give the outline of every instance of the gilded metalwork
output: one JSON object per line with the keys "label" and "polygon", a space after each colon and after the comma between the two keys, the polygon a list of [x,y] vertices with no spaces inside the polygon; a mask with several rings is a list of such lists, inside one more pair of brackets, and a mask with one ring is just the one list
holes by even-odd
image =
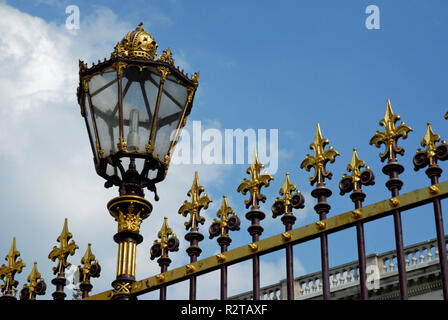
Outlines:
{"label": "gilded metalwork", "polygon": [[159,275],[157,275],[156,278],[158,282],[164,282],[166,279],[165,275],[161,274]]}
{"label": "gilded metalwork", "polygon": [[109,202],[107,206],[110,213],[115,219],[118,223],[118,232],[130,231],[138,233],[140,230],[140,226],[143,220],[147,218],[150,214],[152,210],[152,205],[148,201],[141,197],[137,196],[122,196],[113,199]]}
{"label": "gilded metalwork", "polygon": [[164,221],[160,230],[157,235],[160,240],[161,241],[155,240],[151,249],[151,259],[158,257],[164,257],[164,258],[168,257],[168,251],[178,251],[179,244],[179,240],[177,238],[176,234],[174,234],[172,229],[168,226],[167,217],[164,217]]}
{"label": "gilded metalwork", "polygon": [[391,105],[389,98],[387,102],[386,112],[384,117],[379,123],[380,125],[385,127],[385,131],[381,132],[377,130],[375,134],[371,139],[369,143],[370,145],[374,145],[378,148],[380,148],[381,144],[384,144],[386,148],[385,152],[380,154],[381,161],[388,159],[391,161],[396,160],[396,154],[404,155],[404,149],[397,146],[397,140],[400,138],[406,139],[408,134],[412,129],[403,122],[396,128],[395,124],[400,118],[399,114],[394,114]]}
{"label": "gilded metalwork", "polygon": [[201,73],[197,72],[193,74],[190,79],[193,83],[197,86],[199,80],[199,76],[200,74]]}
{"label": "gilded metalwork", "polygon": [[90,276],[92,272],[93,271],[99,268],[99,264],[92,252],[91,249],[91,245],[92,244],[88,243],[88,247],[81,261],[82,266],[79,267],[82,277],[81,281],[88,281],[89,274]]}
{"label": "gilded metalwork", "polygon": [[55,267],[53,267],[53,274],[59,274],[64,275],[65,269],[71,265],[67,260],[68,255],[74,255],[77,248],[79,248],[75,243],[73,239],[69,244],[69,240],[72,238],[72,234],[69,232],[67,218],[66,218],[64,222],[63,230],[57,240],[60,244],[60,247],[54,246],[51,252],[49,253],[48,258],[54,262],[58,258],[58,265]]}
{"label": "gilded metalwork", "polygon": [[322,221],[319,221],[315,223],[317,227],[318,230],[325,230],[326,228],[326,222]]}
{"label": "gilded metalwork", "polygon": [[117,276],[124,275],[129,275],[134,277],[136,268],[136,252],[137,246],[136,242],[130,241],[124,241],[119,243],[119,247],[117,263]]}
{"label": "gilded metalwork", "polygon": [[281,236],[282,240],[286,242],[291,240],[292,238],[291,233],[287,232],[285,232],[281,234]]}
{"label": "gilded metalwork", "polygon": [[14,237],[9,253],[6,255],[5,260],[7,261],[7,265],[3,264],[0,268],[0,278],[4,283],[0,287],[3,294],[8,295],[13,295],[13,288],[17,287],[18,283],[14,278],[16,273],[21,273],[23,268],[26,266],[22,261],[22,259],[16,259],[20,256],[20,252],[16,248],[16,238]]}
{"label": "gilded metalwork", "polygon": [[362,211],[363,210],[357,209],[356,209],[352,211],[352,215],[353,219],[357,219],[356,220],[361,218],[363,214]]}
{"label": "gilded metalwork", "polygon": [[131,292],[131,284],[128,282],[124,282],[118,282],[114,284],[114,288],[113,293],[114,295],[119,294],[130,294]]}
{"label": "gilded metalwork", "polygon": [[198,231],[199,227],[197,223],[204,224],[205,218],[200,215],[200,211],[203,209],[207,209],[209,205],[212,201],[205,192],[201,197],[201,193],[205,190],[204,187],[199,185],[198,174],[196,170],[195,175],[192,187],[187,194],[192,200],[189,202],[185,200],[183,204],[177,212],[185,217],[190,214],[189,221],[184,223],[186,230]]}
{"label": "gilded metalwork", "polygon": [[150,60],[154,60],[157,54],[157,49],[158,45],[155,41],[153,37],[147,32],[142,27],[143,23],[141,22],[134,31],[129,31],[126,35],[115,47],[112,57],[121,57],[125,58],[130,57],[140,58]]}
{"label": "gilded metalwork", "polygon": [[37,262],[34,262],[34,264],[32,270],[27,279],[28,283],[28,284],[25,283],[20,293],[20,296],[21,300],[33,300],[35,299],[35,295],[41,295],[45,294],[46,289],[46,285],[43,278],[41,276],[37,269]]}
{"label": "gilded metalwork", "polygon": [[[217,218],[218,216],[219,220],[215,219],[212,221],[212,225],[215,224],[219,225],[220,231],[220,236],[224,237],[228,237],[229,223],[230,219],[236,219],[238,222],[238,230],[239,228],[239,219],[238,219],[236,214],[233,210],[233,208],[229,206],[227,200],[227,198],[224,194],[222,203],[220,208],[217,213]],[[237,228],[231,228],[234,230]]]}
{"label": "gilded metalwork", "polygon": [[400,206],[400,203],[399,198],[398,200],[395,196],[394,198],[389,199],[389,202],[392,207],[396,207]]}
{"label": "gilded metalwork", "polygon": [[311,185],[317,182],[317,184],[325,184],[324,177],[331,179],[332,173],[325,168],[327,162],[330,161],[332,164],[335,160],[335,157],[340,155],[337,151],[330,147],[324,152],[325,145],[329,144],[329,140],[322,137],[322,135],[319,123],[317,123],[316,134],[313,142],[310,146],[310,150],[314,150],[314,156],[307,154],[305,158],[301,163],[300,168],[305,168],[307,172],[310,172],[311,168],[315,168],[314,176],[309,178]]}
{"label": "gilded metalwork", "polygon": [[118,232],[129,231],[135,232],[139,232],[140,230],[140,226],[143,220],[141,216],[140,215],[142,211],[140,211],[136,213],[134,213],[134,206],[132,202],[129,205],[127,213],[123,213],[120,209],[121,208],[117,207],[117,211],[119,212],[119,215],[117,220],[118,224]]}
{"label": "gilded metalwork", "polygon": [[428,187],[429,193],[432,195],[438,195],[440,193],[440,189],[436,186],[434,185],[432,185]]}
{"label": "gilded metalwork", "polygon": [[283,198],[276,197],[274,204],[272,207],[273,219],[280,215],[284,215],[291,216],[293,215],[292,208],[297,209],[304,208],[304,198],[302,194],[297,189],[295,185],[291,183],[289,174],[287,171],[284,182],[279,192],[279,193]]}
{"label": "gilded metalwork", "polygon": [[174,59],[172,57],[172,53],[169,47],[168,49],[164,50],[162,54],[163,55],[159,55],[158,60],[159,61],[166,63],[170,65],[174,65]]}
{"label": "gilded metalwork", "polygon": [[427,129],[424,137],[421,141],[421,143],[420,143],[422,147],[426,147],[426,149],[422,151],[420,148],[416,151],[417,155],[421,154],[425,154],[426,156],[429,160],[429,165],[430,165],[434,164],[437,157],[439,147],[445,147],[443,146],[447,144],[445,140],[441,141],[441,144],[437,146],[436,143],[440,141],[441,139],[439,135],[434,133],[431,126],[431,123],[427,122]]}
{"label": "gilded metalwork", "polygon": [[190,264],[188,265],[186,265],[185,268],[187,274],[191,274],[197,271],[196,267],[194,265]]}
{"label": "gilded metalwork", "polygon": [[258,209],[260,201],[264,203],[266,199],[265,195],[261,194],[260,191],[263,186],[268,187],[271,180],[275,179],[266,172],[264,174],[260,174],[262,169],[264,168],[264,164],[259,162],[258,157],[257,151],[255,148],[254,153],[254,157],[252,163],[248,169],[247,169],[246,173],[250,175],[250,179],[249,180],[245,178],[243,179],[241,184],[237,187],[237,192],[241,192],[244,196],[250,191],[250,196],[249,200],[244,201],[246,208]]}
{"label": "gilded metalwork", "polygon": [[[350,178],[352,181],[354,187],[352,188],[356,191],[362,190],[361,189],[360,183],[361,179],[361,167],[362,169],[365,165],[365,161],[359,159],[356,148],[354,148],[353,151],[353,155],[351,160],[348,166],[347,167],[347,171],[353,173],[349,176],[343,173],[343,179],[346,178]],[[367,169],[371,169],[368,167],[367,165]]]}
{"label": "gilded metalwork", "polygon": [[224,254],[220,253],[221,254],[217,254],[216,256],[218,263],[224,263],[227,259],[227,258]]}
{"label": "gilded metalwork", "polygon": [[252,244],[248,244],[249,249],[253,252],[258,251],[259,248],[257,244],[255,243],[250,243]]}

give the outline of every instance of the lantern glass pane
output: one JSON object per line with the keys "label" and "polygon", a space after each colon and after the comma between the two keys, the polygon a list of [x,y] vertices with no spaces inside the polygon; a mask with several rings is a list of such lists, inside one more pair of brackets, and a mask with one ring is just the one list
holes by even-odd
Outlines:
{"label": "lantern glass pane", "polygon": [[181,118],[184,110],[188,95],[187,87],[180,82],[172,75],[168,75],[164,85],[156,125],[156,131],[154,155],[158,156],[163,161],[166,154],[167,156],[176,129]]}
{"label": "lantern glass pane", "polygon": [[149,141],[153,121],[153,117],[155,109],[160,78],[155,69],[151,68],[145,68],[141,70],[136,67],[130,67],[123,71],[123,125],[124,139],[127,144],[127,150],[131,151],[146,152],[145,148]]}
{"label": "lantern glass pane", "polygon": [[118,131],[119,125],[118,102],[118,85],[116,72],[112,69],[108,69],[104,73],[93,76],[89,83],[89,92],[91,99],[95,122],[98,133],[100,146],[103,151],[105,157],[109,156],[117,151],[117,144],[119,140]]}
{"label": "lantern glass pane", "polygon": [[85,94],[84,103],[85,117],[87,129],[92,148],[92,151],[94,155],[95,163],[99,163],[98,154],[96,148],[96,139],[95,132],[92,119],[89,101],[88,100],[88,96],[89,95]]}

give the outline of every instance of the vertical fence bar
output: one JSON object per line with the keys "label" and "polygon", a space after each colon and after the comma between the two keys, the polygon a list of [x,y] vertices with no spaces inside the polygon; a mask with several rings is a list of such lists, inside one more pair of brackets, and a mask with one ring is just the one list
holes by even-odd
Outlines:
{"label": "vertical fence bar", "polygon": [[[199,231],[199,223],[203,225],[206,219],[199,214],[202,209],[207,209],[209,204],[212,201],[205,192],[201,197],[201,193],[205,190],[204,187],[200,186],[197,173],[196,171],[192,187],[187,194],[191,198],[191,202],[184,201],[183,205],[179,208],[178,213],[184,216],[190,215],[189,221],[185,223],[186,229],[191,231],[185,235],[185,239],[190,242],[190,247],[186,249],[187,253],[190,257],[190,263],[196,262],[198,257],[202,251],[198,246],[199,242],[203,240],[204,236]],[[186,272],[190,274],[191,273],[190,281],[189,296],[190,300],[196,300],[196,275],[194,275],[195,270],[194,266],[188,265],[186,267]]]}
{"label": "vertical fence bar", "polygon": [[[223,300],[227,300],[227,267],[228,266],[224,265],[220,267],[220,299]],[[230,238],[222,237],[218,238],[218,242],[221,248],[221,252],[222,254],[226,252],[227,248],[230,243]]]}
{"label": "vertical fence bar", "polygon": [[[348,192],[352,191],[350,197],[354,203],[355,209],[352,213],[353,219],[358,219],[362,217],[362,203],[366,196],[362,191],[361,185],[369,186],[374,184],[374,175],[368,166],[362,172],[361,169],[365,166],[365,162],[359,159],[356,148],[354,148],[352,158],[347,168],[347,172],[352,172],[351,177],[344,174],[340,183],[339,182],[340,194],[343,195]],[[366,261],[365,244],[363,223],[359,221],[356,224],[357,243],[360,278],[360,294],[362,300],[368,300],[368,291],[366,283],[367,279],[366,270]]]}
{"label": "vertical fence bar", "polygon": [[[164,217],[164,221],[160,230],[157,235],[160,241],[156,240],[150,250],[151,256],[151,261],[157,257],[161,257],[157,261],[161,269],[161,274],[159,277],[159,282],[163,282],[165,279],[164,273],[168,271],[168,268],[171,262],[171,260],[168,255],[169,251],[173,252],[178,251],[179,245],[179,241],[176,235],[174,234],[172,229],[168,226],[167,217]],[[166,300],[166,296],[167,286],[163,284],[160,288],[159,295],[160,300]]]}
{"label": "vertical fence bar", "polygon": [[[399,202],[394,198],[398,196],[403,183],[398,177],[404,170],[404,167],[397,162],[397,154],[404,155],[404,149],[398,146],[397,142],[399,138],[407,139],[407,133],[413,130],[402,122],[397,128],[395,124],[400,118],[399,114],[394,114],[389,100],[387,100],[386,112],[384,117],[379,124],[385,128],[384,132],[375,131],[377,132],[371,139],[369,143],[375,145],[378,149],[383,143],[387,149],[384,153],[380,153],[380,158],[383,162],[387,159],[388,161],[381,171],[390,178],[386,183],[386,187],[391,191],[392,198],[389,203],[394,207],[399,207]],[[400,295],[402,300],[408,300],[406,272],[406,265],[404,252],[401,214],[398,209],[393,212],[394,227],[398,268],[398,272],[400,287]]]}
{"label": "vertical fence bar", "polygon": [[[218,258],[218,263],[222,263],[226,261],[227,257],[225,255],[227,249],[232,241],[229,236],[229,230],[233,231],[240,230],[240,219],[227,202],[227,197],[223,195],[222,203],[216,215],[220,220],[213,219],[212,223],[209,229],[210,239],[213,239],[214,237],[218,237],[218,243],[221,249],[221,254],[216,255],[217,260]],[[221,266],[220,293],[221,300],[227,300],[227,265]]]}
{"label": "vertical fence bar", "polygon": [[[157,261],[161,269],[161,273],[167,272],[169,264],[171,263],[171,259],[162,257],[157,260]],[[160,288],[159,293],[159,299],[162,300],[166,300],[166,297],[167,289],[166,285],[162,285]]]}
{"label": "vertical fence bar", "polygon": [[[421,142],[421,146],[426,148],[426,150],[417,149],[417,154],[413,157],[414,166],[414,170],[417,171],[428,166],[428,168],[425,172],[430,180],[432,185],[429,188],[429,192],[434,195],[436,195],[441,191],[434,185],[439,183],[439,178],[442,174],[442,170],[438,165],[437,160],[448,160],[448,146],[444,140],[443,142],[436,147],[436,143],[440,141],[440,136],[434,133],[429,122],[427,124],[427,129],[424,137]],[[448,272],[447,261],[446,244],[441,203],[440,198],[434,198],[433,203],[438,248],[442,282],[442,288],[444,299],[448,301]]]}
{"label": "vertical fence bar", "polygon": [[[254,243],[257,242],[264,229],[260,226],[259,222],[265,218],[265,214],[260,209],[259,202],[265,202],[266,198],[260,191],[262,186],[268,187],[273,177],[267,174],[260,174],[261,170],[264,166],[258,159],[258,155],[256,149],[254,151],[254,157],[251,166],[246,170],[247,174],[250,174],[250,180],[244,178],[242,182],[237,188],[237,192],[241,192],[244,196],[248,192],[250,192],[250,196],[249,200],[245,200],[245,204],[247,209],[251,206],[251,210],[244,216],[251,221],[251,225],[248,229],[249,234],[252,236],[252,243],[250,246],[255,253],[257,250],[257,245]],[[253,261],[253,300],[260,300],[260,279],[259,256],[254,254]]]}
{"label": "vertical fence bar", "polygon": [[[265,218],[265,214],[261,211],[257,209],[253,209],[246,214],[246,218],[251,221],[251,225],[248,229],[249,233],[252,237],[252,241],[253,243],[257,242],[264,229],[260,226],[259,222]],[[252,260],[253,272],[253,300],[260,300],[260,261],[258,255],[254,255]],[[254,246],[254,251],[256,251],[258,247]]]}
{"label": "vertical fence bar", "polygon": [[[221,249],[221,254],[217,254],[218,263],[222,263],[226,261],[225,253],[232,240],[229,236],[228,231],[231,230],[231,231],[240,230],[240,220],[236,214],[233,210],[233,208],[229,206],[227,200],[227,198],[224,194],[222,203],[220,208],[217,213],[218,220],[214,219],[209,229],[210,239],[212,239],[215,237],[219,237],[217,241]],[[227,266],[223,265],[220,269],[220,296],[221,300],[227,300]]]}
{"label": "vertical fence bar", "polygon": [[[295,185],[290,182],[289,173],[286,173],[284,184],[278,193],[284,198],[276,198],[272,207],[273,219],[280,215],[283,215],[281,219],[285,227],[285,233],[282,234],[282,239],[286,242],[291,240],[291,236],[290,232],[297,218],[292,214],[292,209],[300,209],[304,208],[305,199],[301,193],[297,189]],[[293,246],[290,244],[285,247],[286,255],[286,272],[287,294],[287,300],[294,300],[294,280],[293,257]],[[294,195],[292,193],[296,191]]]}
{"label": "vertical fence bar", "polygon": [[[325,222],[324,222],[331,207],[326,200],[332,195],[332,191],[325,187],[325,178],[331,179],[332,173],[326,170],[325,165],[329,160],[332,164],[335,160],[335,157],[340,154],[330,146],[325,152],[324,147],[329,143],[329,139],[324,139],[322,135],[319,123],[318,122],[314,141],[310,146],[310,150],[314,150],[314,156],[306,155],[305,160],[301,163],[300,167],[309,171],[314,168],[315,172],[313,177],[309,178],[311,185],[317,182],[316,187],[310,194],[319,201],[317,203],[314,208],[319,217],[319,221],[315,224],[319,230],[325,230],[326,226]],[[328,240],[326,232],[322,232],[320,237],[321,243],[322,284],[323,295],[323,299],[326,300],[330,299],[329,267],[328,254]]]}

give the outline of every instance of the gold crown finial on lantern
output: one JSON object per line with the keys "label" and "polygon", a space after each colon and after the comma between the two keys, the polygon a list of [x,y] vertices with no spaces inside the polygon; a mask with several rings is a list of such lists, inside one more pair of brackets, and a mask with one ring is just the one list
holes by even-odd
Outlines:
{"label": "gold crown finial on lantern", "polygon": [[145,31],[142,26],[143,24],[141,21],[134,31],[128,32],[124,38],[115,46],[115,50],[112,54],[113,57],[121,57],[123,58],[130,57],[154,60],[157,55],[157,48],[158,46],[154,39],[152,35]]}

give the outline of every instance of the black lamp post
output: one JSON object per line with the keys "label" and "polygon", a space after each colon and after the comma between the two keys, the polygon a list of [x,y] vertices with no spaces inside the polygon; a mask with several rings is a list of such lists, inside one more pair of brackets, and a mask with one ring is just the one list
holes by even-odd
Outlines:
{"label": "black lamp post", "polygon": [[195,92],[198,85],[199,72],[190,77],[175,66],[170,49],[165,50],[161,55],[157,55],[157,45],[152,36],[142,28],[142,22],[135,30],[129,32],[116,46],[110,58],[88,68],[84,62],[80,61],[78,100],[86,125],[94,157],[96,172],[106,180],[105,187],[119,186],[119,196],[110,201],[107,206],[110,213],[118,223],[118,232],[113,238],[119,245],[117,272],[117,279],[112,283],[115,299],[131,299],[131,285],[135,280],[135,269],[136,247],[143,239],[139,232],[141,221],[150,215],[153,206],[143,198],[145,188],[155,193],[155,200],[157,201],[156,183],[162,181],[166,176],[172,153],[191,110]]}

